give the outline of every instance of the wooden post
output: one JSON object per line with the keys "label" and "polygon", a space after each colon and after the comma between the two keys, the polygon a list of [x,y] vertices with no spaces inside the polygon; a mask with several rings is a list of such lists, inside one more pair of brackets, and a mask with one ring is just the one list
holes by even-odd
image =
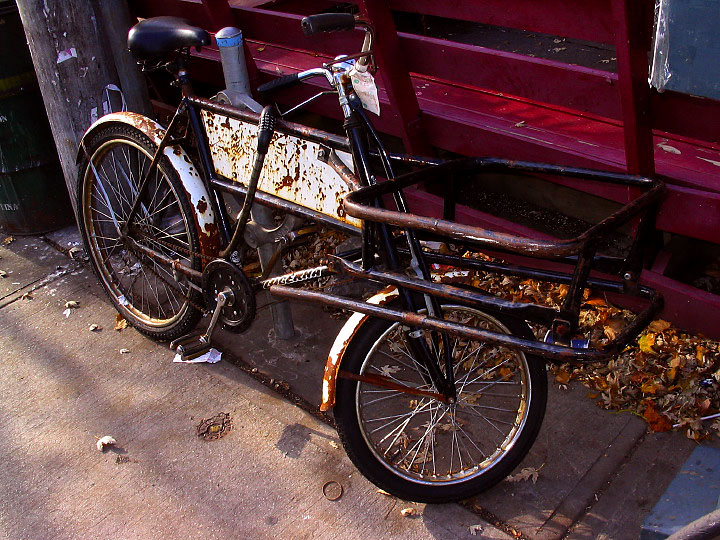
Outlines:
{"label": "wooden post", "polygon": [[108,105],[103,103],[103,91],[107,84],[120,85],[112,53],[108,44],[109,36],[102,30],[102,20],[92,0],[71,0],[60,2],[48,2],[41,0],[17,0],[18,6],[61,164],[72,203],[77,215],[76,200],[76,181],[77,173],[76,158],[79,142],[84,132],[93,121],[104,114]]}
{"label": "wooden post", "polygon": [[651,38],[652,4],[647,0],[613,0],[612,6],[616,27],[616,45],[619,86],[624,126],[624,134],[627,171],[632,174],[653,175],[655,171],[654,162],[654,150],[650,102],[650,89],[648,81],[648,54]]}
{"label": "wooden post", "polygon": [[131,18],[126,0],[96,0],[102,19],[102,23],[112,55],[119,80],[129,110],[150,116],[152,112],[146,84],[139,66],[127,48],[127,38],[128,32],[135,22]]}

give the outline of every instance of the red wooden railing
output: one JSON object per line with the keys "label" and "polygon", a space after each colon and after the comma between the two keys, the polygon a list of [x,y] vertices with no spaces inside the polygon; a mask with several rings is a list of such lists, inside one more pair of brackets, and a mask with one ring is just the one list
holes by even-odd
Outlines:
{"label": "red wooden railing", "polygon": [[[657,224],[661,231],[720,244],[720,102],[668,92],[661,94],[650,90],[647,81],[654,0],[484,0],[479,2],[467,0],[359,0],[355,3],[377,30],[378,83],[383,115],[375,122],[379,130],[400,137],[409,151],[423,154],[434,147],[467,155],[489,155],[662,176],[669,183],[669,194],[660,211]],[[251,0],[129,0],[137,16],[178,15],[213,31],[230,24],[242,28],[258,82],[315,66],[338,54],[357,52],[363,37],[359,31],[305,37],[300,30],[301,16],[333,8],[337,3],[326,0],[289,0],[264,3]],[[477,22],[612,45],[616,49],[617,73],[445,40],[396,31],[392,10]],[[671,254],[661,252],[652,268],[643,273],[643,281],[662,290],[667,298],[665,316],[683,327],[720,337],[720,298],[663,275]],[[197,54],[192,76],[221,87],[218,52],[210,47]],[[615,201],[627,202],[627,190],[556,179],[546,179]],[[523,228],[466,208],[457,214],[466,221],[518,231]],[[338,105],[328,98],[310,105],[313,113],[339,118]],[[285,96],[290,101],[309,96],[323,83],[310,81]],[[417,195],[427,210],[435,205],[430,195]]]}

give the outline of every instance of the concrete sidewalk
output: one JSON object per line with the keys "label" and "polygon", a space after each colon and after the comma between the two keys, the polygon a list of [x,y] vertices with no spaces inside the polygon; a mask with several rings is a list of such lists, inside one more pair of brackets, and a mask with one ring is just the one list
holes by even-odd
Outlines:
{"label": "concrete sidewalk", "polygon": [[[268,311],[263,309],[251,330],[241,335],[221,334],[225,361],[212,365],[172,364],[172,352],[129,328],[115,332],[115,313],[88,266],[72,260],[39,237],[17,238],[11,245],[0,247],[0,268],[9,274],[0,280],[0,346],[2,399],[0,403],[0,488],[4,494],[0,520],[0,531],[6,538],[224,538],[471,538],[470,526],[483,526],[476,538],[638,538],[641,524],[695,445],[681,434],[647,434],[644,422],[633,415],[612,414],[596,408],[580,384],[561,389],[553,382],[543,430],[522,467],[542,467],[537,482],[505,482],[465,505],[420,505],[381,495],[352,467],[333,430],[307,411],[319,406],[322,369],[336,330],[343,322],[312,306],[293,305],[298,336],[289,341],[275,341]],[[221,412],[230,413],[235,428],[226,436],[209,442],[196,436],[196,425]],[[343,485],[343,497],[333,503],[323,496],[322,486],[331,480]],[[103,454],[95,448],[96,436],[113,435],[119,446]],[[66,249],[79,240],[73,230],[49,238]],[[80,303],[66,318],[62,313],[69,299]],[[401,517],[401,508],[417,508],[417,518]],[[88,331],[91,324],[101,325],[101,332]]]}

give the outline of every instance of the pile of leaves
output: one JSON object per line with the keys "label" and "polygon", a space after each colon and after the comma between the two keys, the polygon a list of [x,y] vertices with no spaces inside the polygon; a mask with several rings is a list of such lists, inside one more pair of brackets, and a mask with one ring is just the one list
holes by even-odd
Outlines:
{"label": "pile of leaves", "polygon": [[[688,437],[697,440],[716,434],[720,437],[720,417],[711,418],[720,411],[720,342],[682,331],[664,320],[655,320],[618,356],[607,362],[579,365],[569,363],[561,365],[550,364],[556,383],[564,385],[576,379],[589,389],[588,396],[601,408],[618,412],[635,414],[645,419],[653,431],[683,430]],[[437,280],[446,283],[463,283],[515,302],[533,303],[559,309],[568,290],[566,285],[479,271],[464,271],[443,267],[435,268]],[[615,338],[635,316],[631,311],[614,306],[602,295],[586,288],[580,316],[580,334],[590,342],[590,347],[600,349]],[[320,265],[323,258],[347,238],[341,233],[321,229],[310,241],[290,249],[283,259],[285,271],[293,271]],[[533,325],[536,338],[542,341],[548,329],[540,325]],[[463,256],[495,261],[482,253],[466,252]],[[440,251],[455,252],[453,248],[443,245]],[[324,283],[314,283],[322,288],[329,278],[325,278]]]}
{"label": "pile of leaves", "polygon": [[[716,434],[720,437],[720,417],[715,416],[720,410],[720,342],[682,331],[664,320],[655,320],[618,356],[607,362],[583,365],[567,364],[551,366],[556,382],[566,384],[573,380],[579,381],[590,389],[588,396],[604,409],[635,414],[645,419],[652,431],[667,431],[681,428],[689,438],[697,440]],[[467,283],[498,296],[518,302],[530,302],[558,309],[567,293],[567,286],[530,279],[523,279],[487,272],[473,271],[469,272],[446,272],[441,281]],[[635,316],[632,312],[614,306],[604,297],[586,288],[580,318],[580,331],[593,348],[601,348],[616,337]],[[547,329],[537,324],[533,329],[538,339],[543,339]],[[480,253],[464,253],[466,257],[490,259]]]}

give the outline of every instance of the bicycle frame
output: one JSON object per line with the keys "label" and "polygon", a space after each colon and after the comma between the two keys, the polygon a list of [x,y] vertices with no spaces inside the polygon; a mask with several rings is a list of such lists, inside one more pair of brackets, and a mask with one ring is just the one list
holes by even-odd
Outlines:
{"label": "bicycle frame", "polygon": [[[371,154],[364,142],[365,133],[380,143],[369,121],[356,111],[346,123],[348,139],[291,122],[277,121],[275,146],[297,154],[292,175],[278,162],[289,157],[281,152],[268,167],[277,173],[263,184],[254,198],[258,203],[363,237],[362,265],[338,257],[319,268],[304,270],[258,283],[275,295],[325,304],[403,323],[411,327],[505,345],[555,361],[595,362],[617,354],[662,308],[662,297],[651,289],[637,284],[641,246],[653,220],[653,209],[666,189],[661,181],[623,174],[489,158],[443,161],[386,153],[380,144],[378,150],[388,181],[378,183],[370,165]],[[515,172],[558,175],[623,185],[644,193],[575,239],[558,241],[539,241],[409,213],[402,189],[444,177],[480,172]],[[260,115],[192,95],[185,95],[163,138],[156,159],[166,146],[186,142],[191,135],[195,139],[203,177],[217,217],[221,244],[226,245],[232,234],[220,192],[245,195],[248,189],[241,179],[248,157],[252,155],[253,132]],[[569,285],[568,293],[560,311],[538,305],[513,302],[430,280],[429,265],[434,263],[472,270],[490,271]],[[587,286],[610,293],[645,299],[649,305],[602,351],[570,347],[568,341],[577,328],[583,291]],[[550,326],[553,338],[551,343],[500,334],[442,320],[438,315],[440,299],[461,302]],[[342,273],[398,287],[402,294],[404,311],[287,286],[333,273]],[[464,245],[565,262],[576,266],[572,272],[547,271],[435,253],[420,248],[416,233],[443,238]],[[622,261],[622,281],[590,278],[590,272],[607,259],[595,256],[599,238],[642,213],[643,217],[628,257]],[[140,250],[197,280],[200,273],[165,258],[163,254],[138,245]],[[415,256],[420,267],[413,278],[399,272],[399,261],[403,254]],[[420,171],[394,178],[391,160],[425,165]],[[409,248],[398,249],[389,227],[403,228]],[[410,291],[425,295],[428,314],[421,315]],[[183,114],[187,116],[189,129],[180,139],[174,136]],[[337,152],[352,153],[356,175],[337,156]],[[452,192],[446,195],[445,216],[453,216],[455,200]],[[384,208],[383,196],[394,196],[396,210]],[[377,268],[375,255],[380,255],[385,268]],[[323,163],[323,175],[317,176],[317,163]],[[309,181],[316,181],[310,189],[301,185]],[[434,377],[443,378],[438,370],[432,369]],[[306,197],[309,190],[315,197]]]}

